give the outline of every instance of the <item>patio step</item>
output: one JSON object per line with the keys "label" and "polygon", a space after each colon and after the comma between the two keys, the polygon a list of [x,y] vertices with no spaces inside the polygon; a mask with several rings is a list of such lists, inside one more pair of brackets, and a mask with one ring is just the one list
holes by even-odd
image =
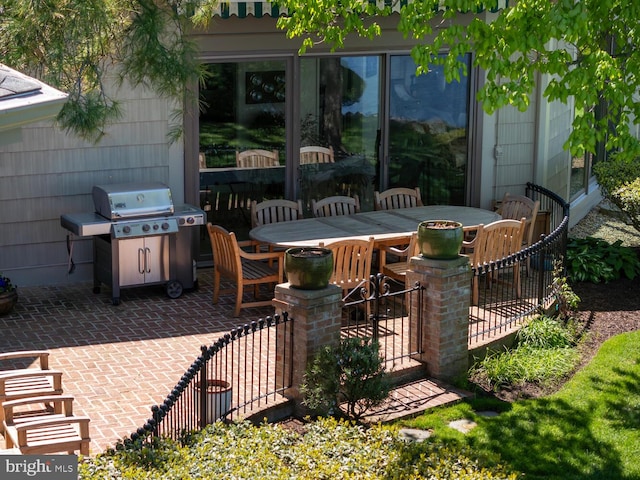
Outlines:
{"label": "patio step", "polygon": [[429,378],[423,378],[412,382],[394,386],[387,400],[381,405],[373,409],[363,416],[363,420],[370,423],[384,422],[418,415],[430,408],[451,404],[473,396],[470,392],[454,388],[438,380]]}

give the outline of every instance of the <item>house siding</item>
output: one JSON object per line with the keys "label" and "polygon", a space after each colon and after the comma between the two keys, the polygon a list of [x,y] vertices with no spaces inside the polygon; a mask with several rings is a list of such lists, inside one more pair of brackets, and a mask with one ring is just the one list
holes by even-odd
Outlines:
{"label": "house siding", "polygon": [[507,191],[513,194],[524,194],[524,185],[528,182],[533,180],[533,164],[534,158],[536,129],[535,125],[536,117],[536,100],[531,100],[530,108],[525,112],[521,112],[513,107],[506,107],[499,111],[495,116],[497,127],[496,143],[502,151],[501,155],[496,155],[495,174],[495,200],[500,200]]}
{"label": "house siding", "polygon": [[[537,160],[537,176],[545,187],[555,192],[565,199],[569,199],[570,163],[570,153],[562,148],[570,134],[574,111],[573,103],[564,104],[558,101],[550,102],[542,99],[540,111]],[[549,77],[544,77],[539,88],[544,89],[548,83]]]}
{"label": "house siding", "polygon": [[0,215],[0,270],[18,285],[73,283],[90,280],[92,268],[92,239],[75,238],[73,244],[73,260],[76,265],[76,272],[68,276],[67,231],[60,226],[60,215],[67,213],[94,211],[91,193],[92,185],[127,182],[163,181],[171,186],[175,203],[181,203],[184,196],[184,170],[183,148],[181,144],[170,145],[168,141],[169,117],[172,107],[164,100],[156,98],[148,89],[123,88],[117,92],[117,97],[122,104],[124,116],[106,129],[106,134],[98,144],[92,144],[62,131],[48,122],[40,122],[23,127],[20,141],[0,147]]}

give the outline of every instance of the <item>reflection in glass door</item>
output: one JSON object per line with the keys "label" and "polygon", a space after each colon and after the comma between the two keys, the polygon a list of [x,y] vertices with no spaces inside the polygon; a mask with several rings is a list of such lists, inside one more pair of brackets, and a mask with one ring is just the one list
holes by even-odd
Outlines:
{"label": "reflection in glass door", "polygon": [[380,131],[380,61],[378,56],[301,58],[300,133],[300,143],[303,150],[313,146],[324,148],[324,156],[303,153],[300,157],[299,176],[299,192],[308,217],[311,200],[336,195],[359,196],[362,210],[372,210],[374,182],[377,177],[377,168]]}
{"label": "reflection in glass door", "polygon": [[[469,93],[469,80],[461,73],[461,82],[446,83],[441,66],[433,66],[431,71],[425,75],[415,76],[416,65],[410,56],[392,56],[390,60],[389,113],[389,156],[388,187],[420,187],[425,204],[440,204],[465,205],[468,155]],[[466,54],[467,71],[470,71],[470,56]]]}
{"label": "reflection in glass door", "polygon": [[[207,213],[208,221],[221,225],[233,232],[241,239],[246,239],[251,226],[249,211],[251,201],[284,197],[285,165],[285,96],[285,61],[268,60],[227,63],[214,63],[207,65],[209,77],[200,89],[199,142],[200,204]],[[244,161],[240,155],[242,151],[260,149],[269,153],[258,159],[254,156]],[[202,253],[210,252],[207,238],[203,238]]]}

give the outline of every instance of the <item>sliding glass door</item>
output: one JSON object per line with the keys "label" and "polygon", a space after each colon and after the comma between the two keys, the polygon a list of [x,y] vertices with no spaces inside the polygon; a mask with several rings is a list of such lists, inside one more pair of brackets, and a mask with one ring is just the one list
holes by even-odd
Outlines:
{"label": "sliding glass door", "polygon": [[[247,238],[251,225],[249,215],[250,201],[284,197],[286,129],[285,108],[286,102],[285,60],[246,61],[207,64],[209,77],[200,89],[199,142],[200,204],[207,213],[209,221],[236,232],[239,238]],[[248,150],[263,150],[271,155],[263,162],[238,161],[239,154]]]}
{"label": "sliding glass door", "polygon": [[[465,205],[468,156],[469,100],[470,91],[468,77],[461,74],[461,82],[446,83],[441,66],[434,66],[428,74],[415,76],[416,67],[411,57],[407,55],[390,56],[390,69],[388,135],[389,140],[388,187],[420,187],[424,204],[438,204]],[[470,72],[470,55],[464,57]]]}
{"label": "sliding glass door", "polygon": [[329,161],[302,153],[299,164],[299,185],[300,197],[308,211],[311,200],[335,195],[358,196],[363,210],[371,210],[373,203],[373,192],[376,188],[380,131],[380,106],[381,102],[380,57],[372,56],[301,58],[300,128],[300,143],[302,152],[314,145],[331,150]]}

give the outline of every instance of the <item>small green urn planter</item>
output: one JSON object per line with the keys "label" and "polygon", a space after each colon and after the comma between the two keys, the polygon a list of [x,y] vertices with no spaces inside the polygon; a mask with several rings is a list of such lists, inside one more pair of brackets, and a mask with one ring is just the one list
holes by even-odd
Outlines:
{"label": "small green urn planter", "polygon": [[296,247],[288,249],[285,253],[284,262],[284,269],[288,280],[291,286],[295,288],[310,290],[321,289],[327,287],[333,271],[333,253],[330,249],[318,247]]}
{"label": "small green urn planter", "polygon": [[423,257],[434,259],[445,260],[457,258],[461,249],[463,238],[463,227],[461,223],[448,220],[431,220],[422,222],[418,225],[418,239],[420,251]]}

